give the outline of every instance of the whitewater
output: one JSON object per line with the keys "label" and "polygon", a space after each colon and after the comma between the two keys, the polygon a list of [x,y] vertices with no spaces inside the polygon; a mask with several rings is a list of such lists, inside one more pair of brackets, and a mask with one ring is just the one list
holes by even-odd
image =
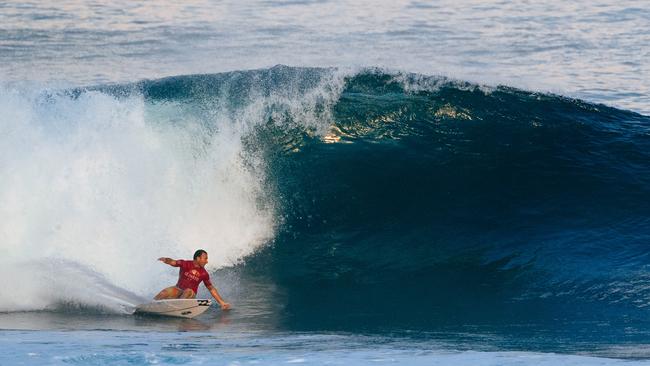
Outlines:
{"label": "whitewater", "polygon": [[[1,364],[276,364],[387,363],[422,364],[646,364],[649,354],[650,258],[646,247],[650,236],[650,125],[648,93],[648,12],[641,2],[597,2],[590,5],[390,2],[380,6],[330,1],[229,3],[103,3],[69,1],[61,3],[13,2],[0,5],[0,274],[0,322]],[[195,320],[158,319],[130,315],[131,309],[176,281],[176,272],[156,261],[161,256],[186,259],[199,247],[209,252],[212,281],[234,309],[228,313],[213,309]]]}

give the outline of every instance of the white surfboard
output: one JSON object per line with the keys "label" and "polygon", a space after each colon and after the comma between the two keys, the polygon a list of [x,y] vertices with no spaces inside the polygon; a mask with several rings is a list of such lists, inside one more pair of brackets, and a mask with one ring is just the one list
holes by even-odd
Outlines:
{"label": "white surfboard", "polygon": [[149,303],[138,305],[135,309],[135,313],[165,316],[192,318],[201,314],[207,310],[212,303],[210,299],[168,299],[164,300],[156,300]]}

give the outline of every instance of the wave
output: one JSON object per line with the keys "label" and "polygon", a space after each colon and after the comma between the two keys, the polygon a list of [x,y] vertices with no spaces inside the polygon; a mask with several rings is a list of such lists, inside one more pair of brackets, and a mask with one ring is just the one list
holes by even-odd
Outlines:
{"label": "wave", "polygon": [[505,87],[484,87],[441,78],[369,70],[349,77],[332,112],[334,121],[328,134],[317,136],[304,134],[288,143],[272,143],[268,157],[270,179],[282,208],[284,230],[277,235],[274,246],[248,264],[268,271],[289,289],[289,310],[296,326],[361,327],[371,325],[431,326],[451,319],[500,321],[516,318],[531,320],[530,306],[541,307],[540,317],[576,314],[589,307],[587,319],[604,313],[631,314],[648,305],[647,245],[650,210],[647,201],[650,180],[649,117],[555,95],[528,92]]}
{"label": "wave", "polygon": [[174,277],[152,261],[160,255],[187,256],[196,246],[206,247],[215,263],[212,270],[233,265],[282,287],[285,307],[285,326],[298,327],[362,328],[366,326],[429,327],[455,319],[462,322],[583,315],[612,317],[642,311],[650,297],[647,281],[650,206],[647,201],[650,178],[650,117],[556,95],[497,86],[488,87],[440,77],[374,69],[348,70],[276,66],[269,69],[147,80],[127,85],[105,85],[61,91],[19,92],[3,89],[0,100],[7,114],[2,125],[2,175],[13,178],[0,183],[2,231],[7,237],[2,253],[15,263],[25,251],[47,258],[54,254],[91,267],[115,285],[139,294],[149,294]]}

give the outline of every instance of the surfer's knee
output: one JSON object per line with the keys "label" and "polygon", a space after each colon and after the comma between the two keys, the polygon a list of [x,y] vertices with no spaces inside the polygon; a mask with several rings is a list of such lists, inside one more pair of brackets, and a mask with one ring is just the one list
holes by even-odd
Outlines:
{"label": "surfer's knee", "polygon": [[173,298],[178,298],[180,294],[180,292],[178,288],[174,286],[163,289],[153,298],[156,300],[168,299]]}
{"label": "surfer's knee", "polygon": [[189,298],[193,298],[196,296],[195,292],[191,289],[184,289],[180,297],[183,298],[187,299]]}

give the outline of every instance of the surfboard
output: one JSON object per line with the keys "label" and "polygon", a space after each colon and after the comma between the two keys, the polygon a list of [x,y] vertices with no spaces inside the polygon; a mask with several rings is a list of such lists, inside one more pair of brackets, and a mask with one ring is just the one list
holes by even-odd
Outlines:
{"label": "surfboard", "polygon": [[206,311],[212,303],[210,299],[167,299],[165,300],[156,300],[149,303],[138,305],[135,309],[135,314],[142,314],[177,317],[190,318],[196,317]]}

